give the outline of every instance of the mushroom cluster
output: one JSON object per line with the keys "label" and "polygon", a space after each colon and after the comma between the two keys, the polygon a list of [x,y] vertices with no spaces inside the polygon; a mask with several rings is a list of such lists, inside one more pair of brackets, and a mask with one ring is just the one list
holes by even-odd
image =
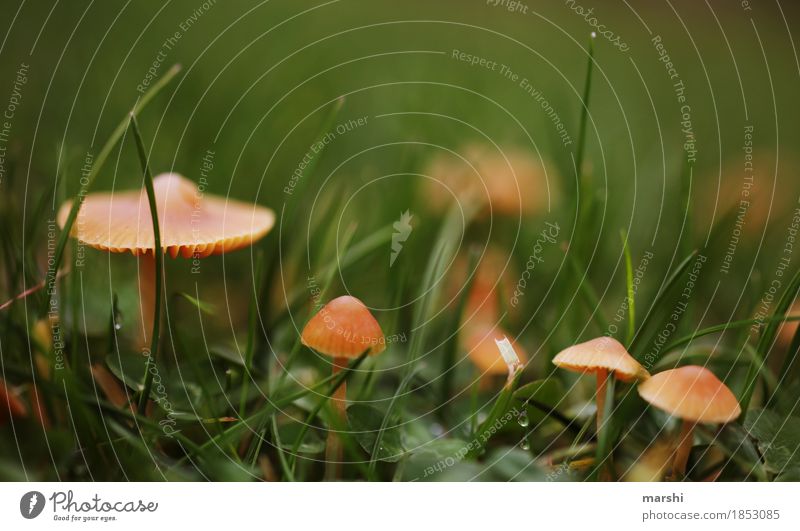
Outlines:
{"label": "mushroom cluster", "polygon": [[722,424],[733,421],[741,415],[741,408],[734,394],[708,368],[697,366],[686,366],[660,372],[652,376],[627,351],[623,345],[613,338],[605,336],[569,347],[555,356],[553,363],[558,367],[577,372],[594,374],[596,378],[597,432],[601,429],[605,407],[607,381],[612,375],[623,382],[638,384],[637,389],[640,396],[651,405],[683,421],[682,426],[672,457],[672,479],[681,479],[684,475],[694,440],[694,429],[697,423]]}

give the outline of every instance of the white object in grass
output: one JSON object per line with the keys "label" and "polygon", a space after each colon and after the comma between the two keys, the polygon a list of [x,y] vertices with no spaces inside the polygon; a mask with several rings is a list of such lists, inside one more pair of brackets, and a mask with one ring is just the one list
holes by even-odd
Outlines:
{"label": "white object in grass", "polygon": [[494,340],[504,361],[507,365],[510,374],[513,374],[521,366],[520,360],[511,343],[508,338],[504,336],[502,340]]}

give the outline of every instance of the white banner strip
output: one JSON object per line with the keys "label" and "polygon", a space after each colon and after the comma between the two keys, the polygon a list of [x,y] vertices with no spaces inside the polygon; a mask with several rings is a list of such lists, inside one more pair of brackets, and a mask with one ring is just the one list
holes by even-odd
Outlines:
{"label": "white banner strip", "polygon": [[0,529],[18,530],[99,528],[113,530],[169,529],[173,526],[194,526],[198,529],[290,529],[351,530],[468,529],[596,529],[681,529],[723,530],[742,529],[800,529],[799,485],[790,483],[658,483],[424,483],[263,483],[257,484],[141,483],[0,483]]}

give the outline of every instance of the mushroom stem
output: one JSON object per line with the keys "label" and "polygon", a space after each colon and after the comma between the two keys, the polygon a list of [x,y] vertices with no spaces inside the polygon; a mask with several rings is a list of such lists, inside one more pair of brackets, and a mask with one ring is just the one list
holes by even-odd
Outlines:
{"label": "mushroom stem", "polygon": [[596,374],[597,381],[596,388],[596,408],[597,434],[599,435],[601,429],[605,407],[607,389],[607,385],[609,374],[608,370],[598,370]]}
{"label": "mushroom stem", "polygon": [[[343,450],[340,438],[334,426],[329,430],[326,447],[326,479],[333,480],[340,478]],[[344,425],[346,417],[346,381],[343,381],[331,397],[333,404],[335,417],[339,425]],[[333,360],[333,366],[332,373],[335,375],[348,365],[348,358],[344,357],[335,357]]]}
{"label": "mushroom stem", "polygon": [[673,477],[677,479],[684,476],[689,457],[693,444],[693,434],[695,423],[688,420],[683,420],[679,437],[679,442],[675,454],[673,462]]}
{"label": "mushroom stem", "polygon": [[154,290],[156,271],[155,258],[153,254],[146,253],[138,256],[138,283],[141,326],[138,342],[138,346],[140,350],[149,349],[150,343],[148,339],[153,330],[155,310],[155,290]]}

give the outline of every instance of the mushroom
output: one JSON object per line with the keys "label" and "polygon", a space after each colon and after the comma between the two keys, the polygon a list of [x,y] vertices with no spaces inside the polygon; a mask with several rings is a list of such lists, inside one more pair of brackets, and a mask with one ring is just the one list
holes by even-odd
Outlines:
{"label": "mushroom", "polygon": [[425,181],[423,189],[427,203],[437,210],[445,208],[455,196],[456,201],[477,201],[488,202],[496,215],[512,217],[535,214],[548,208],[548,202],[557,196],[552,175],[548,179],[548,172],[553,173],[546,164],[527,151],[519,148],[475,143],[464,146],[457,155],[449,153],[432,158],[425,172],[430,178]]}
{"label": "mushroom", "polygon": [[673,475],[684,475],[692,446],[694,426],[698,423],[711,423],[718,424],[731,422],[741,415],[741,408],[736,398],[728,387],[723,383],[709,370],[700,366],[686,366],[675,369],[667,370],[656,374],[638,387],[638,392],[643,399],[652,405],[682,420],[682,425],[678,443],[673,462]]}
{"label": "mushroom", "polygon": [[605,406],[606,390],[608,377],[613,374],[616,378],[624,382],[644,380],[650,376],[646,369],[642,366],[630,355],[622,344],[614,338],[603,336],[566,348],[556,355],[552,362],[558,367],[580,373],[594,373],[596,377],[596,390],[597,428],[598,434],[602,423],[602,418]]}
{"label": "mushroom", "polygon": [[[499,326],[483,322],[468,325],[469,329],[463,341],[463,348],[467,350],[468,355],[471,361],[481,373],[479,384],[480,390],[486,390],[494,378],[507,375],[511,379],[514,371],[504,358],[497,342],[506,338],[509,334]],[[511,345],[518,358],[514,365],[523,366],[527,363],[528,357],[526,353],[515,341]]]}
{"label": "mushroom", "polygon": [[[516,282],[520,275],[509,254],[496,245],[489,245],[484,250],[480,260],[473,271],[469,270],[469,262],[468,253],[461,253],[456,256],[453,265],[453,273],[450,277],[447,288],[448,295],[455,304],[459,299],[461,293],[469,277],[473,275],[471,289],[467,296],[463,314],[465,319],[476,319],[488,322],[497,321],[501,315],[500,299],[511,302],[514,297],[512,282]],[[513,304],[507,304],[502,310],[515,315],[517,307]]]}
{"label": "mushroom", "polygon": [[[350,360],[358,357],[368,350],[370,355],[376,355],[383,351],[386,345],[384,335],[378,323],[364,303],[352,296],[341,296],[330,301],[317,313],[311,318],[302,331],[301,338],[302,344],[320,353],[332,357],[332,371],[334,375],[347,366]],[[340,463],[342,458],[342,449],[338,436],[331,430],[326,447],[326,460],[329,465]],[[344,424],[346,412],[346,382],[342,382],[332,397],[336,416]]]}
{"label": "mushroom", "polygon": [[[163,252],[174,258],[179,256],[196,259],[240,249],[251,245],[270,231],[275,221],[274,212],[267,208],[218,196],[205,194],[191,181],[176,173],[165,173],[155,177],[153,183]],[[142,321],[141,347],[147,345],[146,335],[152,328],[155,313],[154,288],[155,271],[154,234],[147,193],[144,188],[139,191],[88,194],[84,199],[71,235],[83,243],[97,249],[116,253],[129,252],[138,257],[139,271],[139,291]],[[71,202],[67,202],[59,209],[58,224],[63,228],[71,207]]]}

